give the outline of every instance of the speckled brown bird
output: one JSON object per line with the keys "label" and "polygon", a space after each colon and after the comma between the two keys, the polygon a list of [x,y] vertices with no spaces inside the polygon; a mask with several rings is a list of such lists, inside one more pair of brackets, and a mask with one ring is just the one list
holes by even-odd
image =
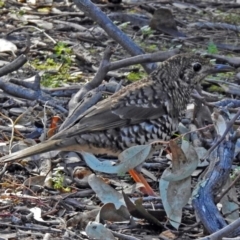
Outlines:
{"label": "speckled brown bird", "polygon": [[4,157],[0,158],[0,162],[7,162],[27,157],[33,155],[53,150],[74,151],[83,151],[90,152],[94,154],[107,154],[112,156],[116,156],[125,149],[135,145],[143,144],[147,144],[157,140],[168,140],[172,134],[178,127],[179,118],[183,114],[190,99],[190,95],[194,87],[204,79],[207,75],[218,72],[232,71],[231,67],[224,65],[211,65],[208,60],[200,56],[189,54],[179,54],[161,63],[155,71],[145,79],[131,84],[87,110],[78,122],[68,129],[58,133],[50,139],[37,145],[28,148]]}

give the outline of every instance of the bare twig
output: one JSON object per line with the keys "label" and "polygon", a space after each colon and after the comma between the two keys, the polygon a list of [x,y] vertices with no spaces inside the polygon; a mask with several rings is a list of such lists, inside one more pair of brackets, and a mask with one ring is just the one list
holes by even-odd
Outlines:
{"label": "bare twig", "polygon": [[[139,47],[112,22],[99,8],[90,1],[88,0],[74,0],[74,2],[81,11],[83,11],[95,21],[105,30],[107,34],[111,37],[125,49],[132,55],[134,56],[136,55],[140,55],[144,53]],[[151,73],[156,67],[156,65],[154,64],[142,64],[144,68],[147,73]]]}
{"label": "bare twig", "polygon": [[216,202],[220,202],[220,201],[229,191],[237,182],[240,178],[240,172],[238,175],[234,180],[235,181],[232,181],[230,185],[227,187],[229,188],[226,188],[222,193],[221,191],[221,195],[220,196],[216,198]]}
{"label": "bare twig", "polygon": [[150,62],[157,62],[164,61],[169,58],[179,53],[179,50],[177,49],[169,51],[160,51],[150,54],[145,54],[136,56],[129,58],[110,63],[109,64],[108,70],[110,71],[136,64],[138,64]]}
{"label": "bare twig", "polygon": [[206,159],[215,148],[223,141],[228,133],[231,129],[234,123],[238,118],[240,115],[240,109],[239,109],[235,116],[227,123],[227,127],[223,134],[212,147],[208,150],[203,159]]}
{"label": "bare twig", "polygon": [[8,64],[1,68],[0,69],[0,77],[17,70],[21,67],[28,61],[26,56],[25,55],[21,55],[12,62]]}
{"label": "bare twig", "polygon": [[232,232],[240,227],[240,218],[239,218],[230,224],[226,226],[220,230],[210,235],[203,238],[198,239],[201,240],[209,240],[209,239],[213,240],[217,240],[221,239],[225,236],[229,236],[228,237],[232,234]]}
{"label": "bare twig", "polygon": [[12,126],[11,137],[10,141],[9,142],[9,154],[11,154],[11,150],[12,144],[14,137],[14,123],[11,118],[10,118],[6,116],[0,112],[0,115],[10,121]]}
{"label": "bare twig", "polygon": [[78,107],[78,104],[87,92],[99,86],[106,75],[108,71],[109,61],[111,56],[113,52],[111,48],[109,47],[107,47],[105,51],[99,68],[98,71],[95,76],[90,82],[86,83],[74,97],[70,100],[69,105],[69,116],[76,108],[76,104]]}
{"label": "bare twig", "polygon": [[12,34],[14,32],[20,31],[20,30],[28,28],[32,28],[42,33],[48,38],[55,44],[57,43],[56,41],[45,32],[46,31],[35,26],[29,25],[30,26],[26,26],[20,27],[11,31],[8,33],[6,34],[8,35]]}

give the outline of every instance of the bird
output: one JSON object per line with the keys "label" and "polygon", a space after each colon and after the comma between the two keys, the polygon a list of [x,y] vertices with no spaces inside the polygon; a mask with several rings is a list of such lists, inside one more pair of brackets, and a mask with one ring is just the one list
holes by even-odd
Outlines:
{"label": "bird", "polygon": [[177,131],[179,122],[185,111],[193,90],[207,75],[215,73],[233,71],[231,66],[219,64],[210,64],[209,60],[200,55],[184,53],[174,56],[159,64],[158,68],[145,78],[139,81],[130,84],[124,87],[114,94],[91,107],[70,127],[59,132],[51,138],[41,143],[25,149],[0,158],[0,163],[5,163],[53,150],[70,151],[83,151],[98,155],[102,154],[116,157],[124,150],[132,146],[150,144],[157,140],[162,140],[166,141],[170,139],[173,133]]}

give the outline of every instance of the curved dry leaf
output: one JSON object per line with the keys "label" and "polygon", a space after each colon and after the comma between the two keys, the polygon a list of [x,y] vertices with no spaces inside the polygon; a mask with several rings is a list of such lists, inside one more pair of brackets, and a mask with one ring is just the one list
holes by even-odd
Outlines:
{"label": "curved dry leaf", "polygon": [[29,19],[28,22],[31,23],[35,24],[40,28],[48,30],[52,30],[53,29],[53,25],[52,23],[47,21],[43,21],[42,19]]}
{"label": "curved dry leaf", "polygon": [[163,179],[167,181],[178,181],[186,178],[190,176],[197,167],[198,165],[198,156],[193,146],[187,141],[182,140],[182,149],[173,141],[171,141],[170,145],[172,152],[172,169],[170,168],[165,169],[164,173],[162,176]]}
{"label": "curved dry leaf", "polygon": [[88,237],[99,240],[105,239],[103,240],[115,240],[115,238],[110,230],[104,227],[101,223],[93,222],[89,222],[85,230]]}
{"label": "curved dry leaf", "polygon": [[[114,222],[119,222],[126,221],[130,220],[130,216],[129,212],[125,206],[122,206],[118,209],[116,209],[113,203],[106,203],[106,204],[102,206],[100,211],[98,215],[100,215],[97,217],[101,220],[104,220]],[[100,222],[99,220],[98,222]]]}
{"label": "curved dry leaf", "polygon": [[174,181],[172,182],[166,181],[162,178],[161,177],[159,185],[162,198],[163,205],[168,217],[171,224],[171,225],[177,229],[181,223],[182,213],[182,209],[187,203],[191,195],[191,177],[189,177],[179,181]]}
{"label": "curved dry leaf", "polygon": [[52,162],[50,158],[43,158],[39,167],[40,173],[42,176],[45,176],[51,172],[52,168]]}
{"label": "curved dry leaf", "polygon": [[36,207],[29,209],[33,214],[34,219],[39,222],[45,222],[42,218],[41,216],[42,212],[42,210],[40,208]]}
{"label": "curved dry leaf", "polygon": [[61,222],[58,220],[50,220],[46,221],[43,219],[42,218],[42,212],[41,208],[37,207],[32,207],[34,208],[30,208],[29,211],[33,213],[33,217],[36,221],[47,224],[47,223],[50,224],[58,224]]}
{"label": "curved dry leaf", "polygon": [[170,230],[165,230],[167,231],[163,231],[159,236],[161,240],[161,237],[163,239],[174,240],[178,238],[176,234],[175,234]]}
{"label": "curved dry leaf", "polygon": [[199,159],[198,155],[195,149],[189,141],[182,140],[182,143],[181,148],[183,151],[187,159],[188,171],[191,172],[192,172],[197,168]]}
{"label": "curved dry leaf", "polygon": [[[74,165],[78,166],[82,160],[80,156],[80,155],[75,152],[60,152],[60,155],[63,160],[64,158],[64,163],[65,163],[67,168],[71,168],[67,166],[71,166]],[[75,167],[70,167],[73,168]]]}
{"label": "curved dry leaf", "polygon": [[11,52],[13,53],[17,51],[17,46],[13,43],[12,42],[2,38],[0,38],[0,52]]}
{"label": "curved dry leaf", "polygon": [[223,136],[224,133],[227,127],[227,124],[225,120],[221,114],[219,113],[217,109],[214,109],[214,111],[212,115],[211,115],[214,125],[214,126],[216,130],[218,135]]}
{"label": "curved dry leaf", "polygon": [[114,163],[109,160],[103,161],[99,161],[93,154],[85,152],[81,152],[82,156],[83,156],[84,160],[88,166],[92,169],[96,171],[112,174],[117,173],[116,168],[117,167],[113,166]]}
{"label": "curved dry leaf", "polygon": [[121,170],[119,167],[119,172],[117,173],[124,173],[129,170],[132,169],[137,166],[144,162],[149,155],[151,150],[151,145],[139,145],[128,148],[121,153],[119,154],[118,158],[121,162],[118,166],[122,165]]}
{"label": "curved dry leaf", "polygon": [[91,174],[88,178],[88,182],[92,189],[96,194],[101,201],[101,202],[105,204],[108,203],[112,203],[115,205],[116,209],[118,209],[123,205],[125,205],[125,203],[122,195],[110,186],[105,183],[102,179],[97,177],[93,174]]}
{"label": "curved dry leaf", "polygon": [[143,186],[144,188],[144,184],[139,182],[134,184],[133,184],[129,186],[125,187],[122,186],[123,190],[124,188],[124,193],[127,194],[133,194],[137,192],[140,192],[140,190]]}
{"label": "curved dry leaf", "polygon": [[40,175],[38,176],[34,176],[29,178],[24,181],[24,186],[30,187],[36,185],[40,186],[44,186],[44,181],[45,183],[46,176],[42,176]]}
{"label": "curved dry leaf", "polygon": [[122,152],[119,156],[119,160],[121,160],[120,164],[115,165],[110,161],[108,160],[100,162],[93,154],[82,152],[82,156],[83,156],[85,161],[90,168],[97,171],[111,174],[115,173],[116,174],[123,174],[129,170],[134,168],[144,162],[151,150],[151,145],[141,145],[137,146],[134,146],[127,149]]}
{"label": "curved dry leaf", "polygon": [[81,212],[76,215],[75,215],[67,221],[66,225],[68,226],[66,227],[72,227],[77,225],[81,228],[80,229],[86,228],[87,224],[91,221],[94,221],[98,214],[99,214],[100,208],[99,208],[89,211],[85,212]]}
{"label": "curved dry leaf", "polygon": [[14,108],[10,108],[9,111],[10,113],[16,116],[18,116],[23,113],[27,111],[26,110],[25,108],[16,107],[12,107]]}
{"label": "curved dry leaf", "polygon": [[196,147],[194,148],[198,156],[199,161],[198,163],[198,167],[205,167],[209,165],[209,163],[206,158],[204,158],[207,152],[207,150],[203,147]]}
{"label": "curved dry leaf", "polygon": [[123,192],[123,196],[128,210],[133,217],[139,218],[143,218],[149,222],[161,227],[162,227],[162,225],[158,220],[157,218],[156,218],[143,207],[142,203],[142,199],[139,199],[135,201],[135,204],[131,202],[131,201],[127,195]]}

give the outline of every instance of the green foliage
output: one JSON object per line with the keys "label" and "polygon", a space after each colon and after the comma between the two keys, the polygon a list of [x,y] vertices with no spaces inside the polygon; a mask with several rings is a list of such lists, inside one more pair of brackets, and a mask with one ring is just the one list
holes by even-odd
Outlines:
{"label": "green foliage", "polygon": [[208,89],[209,92],[216,92],[221,93],[225,91],[220,87],[215,85],[211,85]]}
{"label": "green foliage", "polygon": [[211,76],[211,79],[216,80],[222,80],[234,77],[235,73],[233,72],[227,72],[225,73],[221,73],[213,74],[215,75]]}
{"label": "green foliage", "polygon": [[239,14],[229,13],[231,14],[227,14],[224,18],[223,21],[227,23],[234,24],[239,24],[240,22],[240,18]]}
{"label": "green foliage", "polygon": [[182,134],[175,133],[174,132],[173,137],[176,138],[174,137],[179,138],[179,139],[180,144],[182,140],[184,140],[188,142],[189,142],[189,141],[186,136]]}
{"label": "green foliage", "polygon": [[145,51],[152,52],[158,51],[158,48],[156,44],[151,44],[147,46],[146,47],[145,49],[147,50]]}
{"label": "green foliage", "polygon": [[65,187],[64,184],[64,176],[61,172],[57,172],[55,176],[52,178],[53,186],[54,189],[59,190],[65,192],[70,192],[71,189],[69,187]]}
{"label": "green foliage", "polygon": [[52,10],[51,9],[50,7],[39,7],[38,10],[38,12],[44,13],[48,13]]}
{"label": "green foliage", "polygon": [[153,30],[148,26],[145,26],[141,28],[141,31],[143,35],[148,36],[152,35],[153,34]]}
{"label": "green foliage", "polygon": [[235,167],[233,171],[231,175],[230,173],[230,178],[233,180],[238,176],[240,171],[240,167],[236,167],[236,169]]}
{"label": "green foliage", "polygon": [[122,30],[123,30],[127,28],[129,26],[130,22],[125,22],[117,26],[121,29]]}
{"label": "green foliage", "polygon": [[5,1],[0,0],[0,8],[3,8],[5,4]]}
{"label": "green foliage", "polygon": [[41,84],[46,87],[58,87],[62,85],[62,83],[70,81],[75,81],[78,79],[77,76],[73,77],[70,76],[69,69],[71,67],[72,61],[72,49],[68,47],[65,43],[59,42],[58,42],[54,48],[53,54],[49,55],[46,59],[45,61],[40,61],[39,59],[35,59],[35,60],[31,62],[32,66],[36,68],[38,70],[42,70],[46,71],[42,78]]}
{"label": "green foliage", "polygon": [[159,50],[157,45],[155,44],[151,44],[147,43],[144,41],[136,41],[137,44],[146,52],[155,52]]}
{"label": "green foliage", "polygon": [[218,73],[217,76],[218,77],[221,79],[223,79],[230,78],[235,76],[235,73],[233,72],[228,72],[224,73]]}
{"label": "green foliage", "polygon": [[69,57],[71,53],[72,55],[72,49],[68,47],[67,46],[66,44],[62,42],[58,42],[56,46],[54,48],[55,54],[59,57],[60,57],[65,60],[69,61]]}
{"label": "green foliage", "polygon": [[207,49],[207,52],[210,54],[217,54],[218,52],[217,46],[212,42],[209,42]]}
{"label": "green foliage", "polygon": [[[234,77],[235,73],[233,72],[229,72],[225,73],[221,73],[215,74],[212,76],[211,75],[211,79],[216,80],[214,81],[223,80],[229,79]],[[223,88],[221,86],[215,85],[214,84],[210,86],[210,88],[209,86],[207,90],[210,92],[214,92],[223,93],[225,92]]]}
{"label": "green foliage", "polygon": [[19,10],[18,13],[18,15],[22,16],[26,13],[25,10]]}
{"label": "green foliage", "polygon": [[240,23],[240,14],[239,16],[240,11],[236,9],[235,12],[236,13],[229,12],[231,13],[219,10],[216,11],[217,16],[214,17],[214,20],[217,22],[222,22],[232,24],[236,24],[236,25]]}
{"label": "green foliage", "polygon": [[134,71],[130,72],[127,76],[127,79],[130,81],[135,81],[140,80],[147,76],[148,75],[144,72],[140,70],[138,71]]}
{"label": "green foliage", "polygon": [[[131,179],[131,176],[129,176],[125,173],[127,172],[118,172],[117,175],[119,177],[121,177],[125,179],[126,181],[125,177],[126,178]],[[128,177],[129,177],[130,178],[128,178]]]}

